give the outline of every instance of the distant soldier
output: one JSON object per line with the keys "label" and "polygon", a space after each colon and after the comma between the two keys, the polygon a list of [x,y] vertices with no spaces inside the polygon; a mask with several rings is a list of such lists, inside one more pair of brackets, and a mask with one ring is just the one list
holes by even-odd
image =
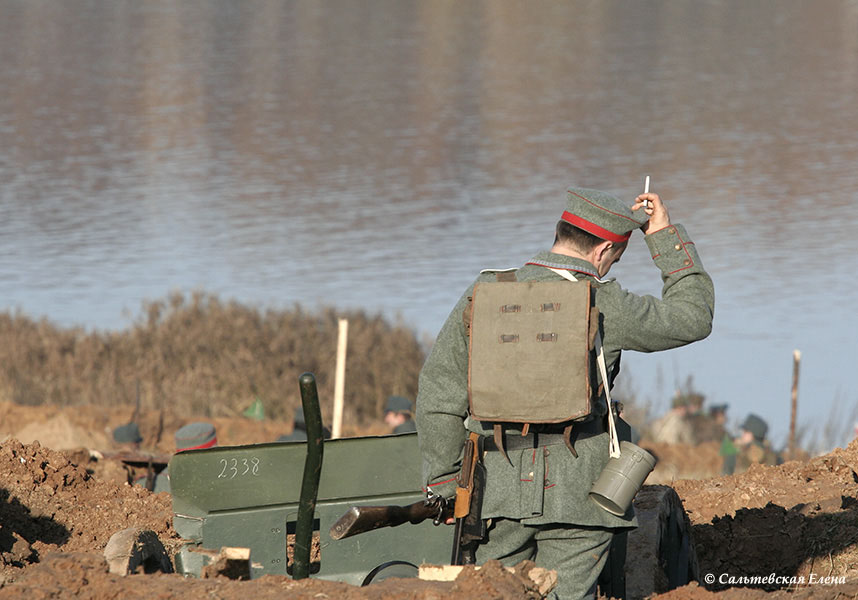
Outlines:
{"label": "distant soldier", "polygon": [[277,442],[286,442],[307,441],[306,425],[303,408],[300,405],[295,411],[293,417],[293,429],[291,433],[282,435],[276,439]]}
{"label": "distant soldier", "polygon": [[726,413],[728,404],[712,405],[708,411],[700,411],[691,417],[695,437],[698,444],[709,442],[722,442],[727,433],[726,428]]}
{"label": "distant soldier", "polygon": [[139,449],[140,444],[143,440],[138,425],[134,422],[129,422],[129,423],[116,427],[113,431],[113,437],[114,441],[135,451]]}
{"label": "distant soldier", "polygon": [[[301,405],[295,411],[293,418],[293,431],[289,434],[280,435],[275,442],[292,442],[307,441],[307,432],[304,411]],[[323,426],[323,438],[328,439],[332,436],[329,429]]]}
{"label": "distant soldier", "polygon": [[211,448],[217,445],[216,429],[213,425],[203,422],[195,422],[185,425],[175,432],[175,436],[176,452],[180,452],[190,450]]}
{"label": "distant soldier", "polygon": [[685,399],[688,406],[688,412],[690,416],[696,416],[704,414],[703,409],[703,405],[705,401],[704,395],[696,392],[682,393],[682,395]]}
{"label": "distant soldier", "polygon": [[[203,422],[195,422],[186,425],[177,430],[174,436],[177,453],[190,450],[211,448],[217,445],[216,429],[213,425]],[[136,480],[134,484],[146,487],[155,493],[171,491],[169,476],[166,469],[156,474],[144,476]]]}
{"label": "distant soldier", "polygon": [[741,434],[735,441],[736,452],[731,456],[724,456],[725,467],[724,472],[728,474],[736,474],[745,472],[753,463],[769,465],[778,464],[779,460],[777,455],[766,438],[768,427],[767,423],[760,417],[754,414],[749,414],[741,426]]}
{"label": "distant soldier", "polygon": [[384,418],[386,423],[393,428],[393,434],[416,432],[416,425],[412,418],[412,403],[407,399],[400,396],[390,396],[387,401]]}
{"label": "distant soldier", "polygon": [[671,410],[653,423],[651,430],[651,438],[656,442],[671,444],[694,444],[696,441],[690,420],[689,421],[690,408],[687,396],[678,394],[673,397]]}

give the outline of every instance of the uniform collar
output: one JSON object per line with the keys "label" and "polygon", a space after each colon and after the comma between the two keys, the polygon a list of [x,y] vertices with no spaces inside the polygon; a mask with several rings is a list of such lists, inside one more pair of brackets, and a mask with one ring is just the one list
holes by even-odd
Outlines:
{"label": "uniform collar", "polygon": [[596,267],[586,260],[548,251],[542,251],[525,264],[540,266],[548,268],[563,269],[591,276],[601,282],[607,281],[600,279]]}

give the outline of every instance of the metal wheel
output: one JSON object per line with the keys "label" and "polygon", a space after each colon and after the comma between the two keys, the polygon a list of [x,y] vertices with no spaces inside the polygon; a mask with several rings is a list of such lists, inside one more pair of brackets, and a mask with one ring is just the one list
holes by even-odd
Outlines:
{"label": "metal wheel", "polygon": [[396,560],[383,563],[377,566],[369,572],[362,582],[361,586],[365,586],[371,583],[381,581],[385,579],[393,577],[398,578],[408,578],[417,577],[419,570],[417,566],[406,561]]}

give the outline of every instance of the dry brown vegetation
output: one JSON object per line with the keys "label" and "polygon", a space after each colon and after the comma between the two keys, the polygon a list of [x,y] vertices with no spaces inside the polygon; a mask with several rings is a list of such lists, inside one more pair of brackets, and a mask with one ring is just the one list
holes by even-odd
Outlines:
{"label": "dry brown vegetation", "polygon": [[19,314],[0,313],[0,399],[24,405],[54,404],[59,405],[134,406],[139,396],[141,411],[167,409],[176,414],[220,417],[241,414],[257,397],[262,400],[267,418],[290,419],[300,400],[298,377],[305,372],[315,373],[324,419],[330,423],[339,317],[349,319],[349,329],[345,393],[345,420],[358,424],[380,418],[386,398],[393,393],[415,399],[418,374],[425,356],[413,330],[361,311],[339,312],[327,307],[312,313],[297,306],[290,310],[268,310],[263,312],[236,302],[222,302],[215,296],[199,293],[186,297],[180,293],[145,305],[143,315],[128,329],[116,332],[90,332],[80,328],[61,328],[44,319],[37,321]]}

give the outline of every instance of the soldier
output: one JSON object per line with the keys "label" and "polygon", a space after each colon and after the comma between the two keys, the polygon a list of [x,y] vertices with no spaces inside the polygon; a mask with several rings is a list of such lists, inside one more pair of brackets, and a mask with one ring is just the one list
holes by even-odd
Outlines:
{"label": "soldier", "polygon": [[[174,439],[177,453],[190,450],[211,448],[217,445],[216,429],[213,425],[203,422],[195,422],[186,425],[177,430],[174,435]],[[166,469],[154,475],[152,482],[147,475],[137,479],[134,483],[148,488],[155,493],[171,491],[169,476]]]}
{"label": "soldier", "polygon": [[711,406],[707,412],[702,411],[695,416],[692,421],[696,439],[698,444],[706,442],[722,442],[727,433],[726,426],[726,413],[728,406],[725,404]]}
{"label": "soldier", "polygon": [[400,396],[390,396],[387,401],[384,418],[385,422],[392,428],[394,434],[415,432],[417,429],[412,417],[412,406],[409,400]]}
{"label": "soldier", "polygon": [[293,429],[291,433],[282,435],[276,439],[277,442],[307,441],[306,427],[303,409],[300,405],[295,411],[293,418]]}
{"label": "soldier", "polygon": [[695,444],[695,438],[690,416],[691,408],[685,395],[678,394],[673,397],[670,411],[654,422],[651,428],[651,438],[656,442],[670,444]]}
{"label": "soldier", "polygon": [[735,452],[725,455],[725,474],[738,474],[747,470],[753,464],[775,465],[779,463],[779,458],[766,438],[768,427],[767,423],[760,417],[754,414],[749,414],[741,426],[741,434],[734,442]]}
{"label": "soldier", "polygon": [[[280,435],[275,442],[288,442],[307,441],[307,431],[303,407],[299,406],[295,411],[293,418],[293,431],[289,434]],[[331,432],[327,427],[323,426],[323,438],[328,440],[331,436]]]}
{"label": "soldier", "polygon": [[177,430],[174,436],[176,448],[176,452],[180,452],[189,450],[210,448],[217,445],[217,441],[216,430],[214,426],[205,422],[195,422],[186,425]]}
{"label": "soldier", "polygon": [[[557,598],[592,597],[613,535],[637,525],[632,508],[623,516],[612,515],[587,498],[590,489],[609,459],[609,436],[606,432],[604,396],[600,415],[571,427],[575,455],[564,444],[566,434],[557,435],[558,428],[539,426],[508,433],[505,453],[489,442],[494,425],[469,418],[468,384],[469,338],[463,314],[470,303],[473,285],[463,295],[442,328],[420,375],[416,417],[423,460],[423,474],[429,503],[453,497],[463,456],[463,446],[469,430],[484,437],[486,451],[481,455],[486,473],[482,518],[489,520],[486,539],[475,549],[478,564],[495,558],[510,566],[527,558],[558,573]],[[596,308],[602,313],[600,326],[610,386],[618,373],[621,350],[649,352],[670,349],[705,338],[711,330],[714,301],[713,283],[703,268],[694,245],[681,225],[671,224],[666,207],[656,193],[640,194],[632,207],[605,192],[575,188],[568,191],[568,205],[556,227],[552,250],[538,254],[515,273],[518,281],[563,281],[568,275],[591,284]],[[662,299],[632,294],[604,276],[622,255],[633,230],[642,228],[645,240],[663,280]],[[497,281],[496,273],[481,274],[477,282]]]}
{"label": "soldier", "polygon": [[126,424],[116,427],[112,433],[114,441],[120,444],[128,446],[131,451],[135,451],[139,449],[140,444],[143,440],[138,425],[133,421]]}

